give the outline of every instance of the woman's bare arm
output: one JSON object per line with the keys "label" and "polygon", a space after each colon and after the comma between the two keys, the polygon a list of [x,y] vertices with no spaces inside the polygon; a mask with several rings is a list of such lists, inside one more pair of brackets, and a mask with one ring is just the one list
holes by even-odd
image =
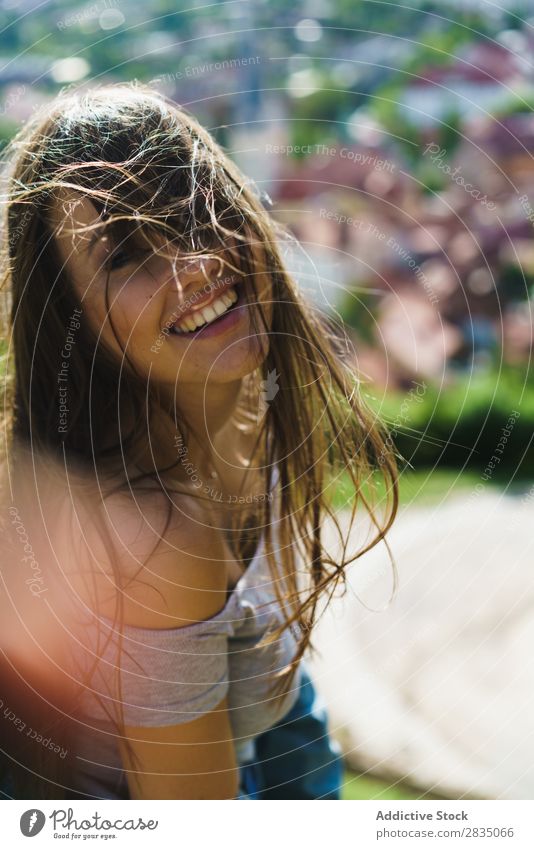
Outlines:
{"label": "woman's bare arm", "polygon": [[[202,524],[197,506],[183,501],[182,511],[173,516],[169,527],[153,553],[162,523],[162,512],[154,495],[134,504],[122,496],[108,501],[105,512],[119,552],[115,568],[130,580],[123,594],[125,624],[130,626],[153,629],[176,629],[211,618],[224,607],[226,599],[228,553],[220,533]],[[118,741],[131,796],[137,799],[232,799],[238,794],[239,775],[235,755],[233,735],[225,696],[214,709],[190,721],[173,725],[148,726],[125,725],[125,740]],[[92,538],[92,549],[101,568],[95,573],[93,565],[90,580],[84,580],[83,568],[77,571],[76,587],[87,599],[97,597],[98,608],[106,616],[112,617],[114,609],[110,593],[114,579],[114,573],[101,540]]]}
{"label": "woman's bare arm", "polygon": [[213,711],[190,722],[178,725],[154,727],[126,727],[126,736],[131,748],[139,760],[136,766],[124,744],[119,745],[126,773],[131,797],[135,799],[233,799],[238,795],[239,778],[234,749],[232,732],[227,711],[227,700],[226,696]]}

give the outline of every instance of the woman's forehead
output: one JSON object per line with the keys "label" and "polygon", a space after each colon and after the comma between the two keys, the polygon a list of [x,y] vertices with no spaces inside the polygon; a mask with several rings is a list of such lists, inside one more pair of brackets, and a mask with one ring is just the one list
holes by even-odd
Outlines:
{"label": "woman's forehead", "polygon": [[96,208],[90,199],[73,190],[62,189],[49,205],[49,217],[54,235],[60,244],[68,244],[69,249],[82,249],[84,245],[87,247],[96,230],[79,231],[80,228],[86,228],[99,223],[101,219]]}

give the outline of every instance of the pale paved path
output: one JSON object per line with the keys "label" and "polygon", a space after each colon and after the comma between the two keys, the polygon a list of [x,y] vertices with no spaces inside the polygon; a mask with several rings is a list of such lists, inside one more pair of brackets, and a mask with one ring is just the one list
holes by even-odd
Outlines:
{"label": "pale paved path", "polygon": [[[345,597],[336,599],[319,623],[314,642],[322,656],[310,660],[313,677],[328,706],[332,731],[340,741],[350,764],[396,780],[406,779],[418,786],[451,797],[533,799],[534,790],[534,498],[510,497],[486,490],[479,495],[460,495],[435,508],[409,507],[401,515],[388,538],[398,566],[400,585],[396,599],[385,612],[368,612],[356,595],[370,608],[382,608],[390,595],[392,572],[383,544],[350,567],[349,589]],[[327,528],[325,540],[332,540],[331,529]]]}

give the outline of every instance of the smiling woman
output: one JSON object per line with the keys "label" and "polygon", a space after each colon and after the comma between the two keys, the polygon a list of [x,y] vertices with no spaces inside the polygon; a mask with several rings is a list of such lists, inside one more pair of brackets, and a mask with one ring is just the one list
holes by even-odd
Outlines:
{"label": "smiling woman", "polygon": [[[313,688],[303,672],[303,654],[309,648],[319,599],[332,594],[350,564],[385,536],[397,509],[396,465],[382,427],[364,404],[346,346],[333,323],[310,306],[283,265],[279,242],[288,236],[265,210],[254,187],[192,116],[148,87],[133,82],[64,93],[29,121],[7,148],[4,242],[2,277],[8,308],[5,332],[9,342],[4,402],[6,443],[2,479],[3,506],[16,510],[47,585],[44,597],[26,593],[14,523],[4,520],[4,628],[1,639],[4,701],[69,755],[59,760],[2,725],[4,793],[19,798],[252,798],[244,790],[257,739],[281,723],[308,730],[293,748],[334,757],[325,725],[299,725],[299,704],[312,705]],[[320,531],[328,517],[336,521],[327,491],[331,476],[347,473],[357,494],[351,519],[361,503],[377,531],[373,539],[349,557],[345,544],[335,559],[325,549]],[[377,475],[385,481],[387,498],[379,514],[372,500]],[[302,760],[302,768],[314,773],[319,762]]]}

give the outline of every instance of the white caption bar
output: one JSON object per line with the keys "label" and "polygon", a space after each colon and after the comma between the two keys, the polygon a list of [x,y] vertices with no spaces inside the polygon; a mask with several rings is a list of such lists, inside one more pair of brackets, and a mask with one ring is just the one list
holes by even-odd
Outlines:
{"label": "white caption bar", "polygon": [[338,849],[347,845],[360,849],[393,847],[415,849],[482,846],[515,849],[534,848],[534,801],[401,801],[397,802],[361,801],[270,801],[242,804],[249,800],[215,801],[82,801],[42,800],[24,801],[4,800],[2,809],[3,845],[10,847],[26,846],[45,847],[69,844],[127,847],[138,846],[158,848],[194,846],[230,849],[246,844],[258,849],[273,849],[290,846],[312,849]]}

